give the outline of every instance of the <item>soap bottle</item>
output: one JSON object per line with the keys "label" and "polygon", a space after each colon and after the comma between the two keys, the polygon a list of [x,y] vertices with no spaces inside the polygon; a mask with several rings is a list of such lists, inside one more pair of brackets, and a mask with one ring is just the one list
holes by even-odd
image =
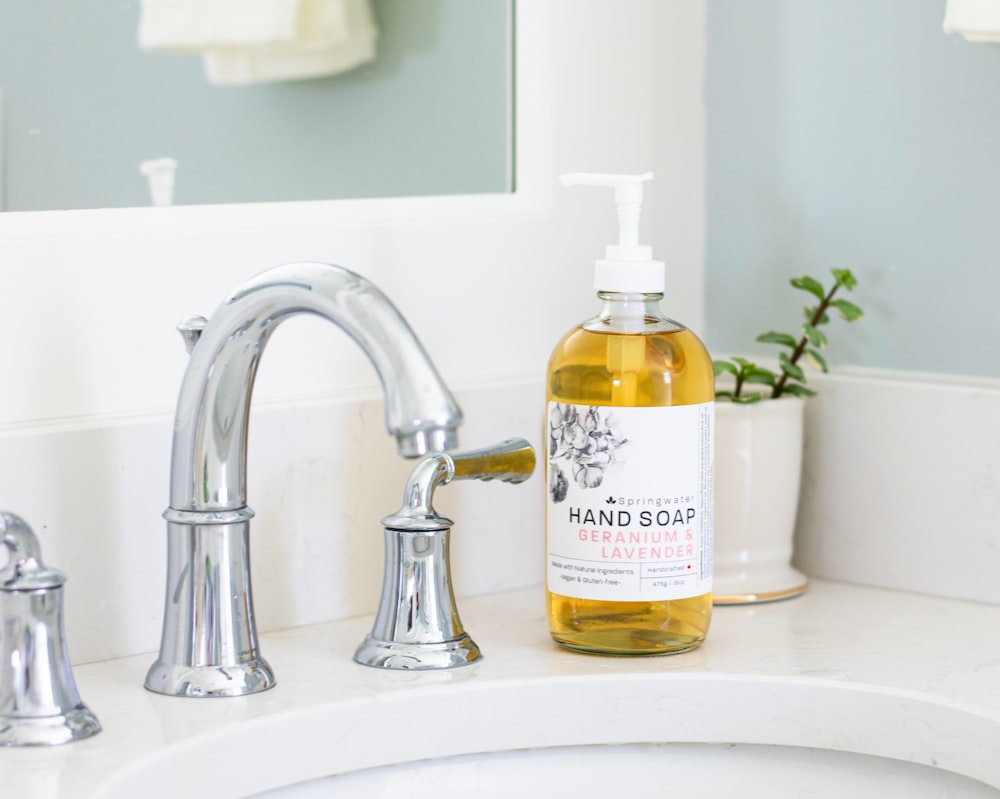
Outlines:
{"label": "soap bottle", "polygon": [[589,185],[614,188],[621,238],[595,266],[595,288],[601,304],[600,313],[567,333],[557,344],[547,366],[546,614],[553,640],[572,650],[611,655],[655,655],[688,651],[700,645],[707,633],[712,611],[714,375],[710,357],[695,333],[664,316],[659,305],[665,286],[664,263],[652,260],[651,248],[637,243],[643,184],[653,176],[575,173],[561,177],[564,186]]}

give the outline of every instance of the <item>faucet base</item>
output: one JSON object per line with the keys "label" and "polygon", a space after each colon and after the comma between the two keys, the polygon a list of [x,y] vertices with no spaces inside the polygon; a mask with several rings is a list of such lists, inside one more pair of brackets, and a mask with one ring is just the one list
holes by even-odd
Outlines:
{"label": "faucet base", "polygon": [[82,703],[66,712],[51,716],[0,716],[0,746],[10,747],[33,746],[55,746],[74,741],[86,739],[99,732],[101,728],[99,721],[86,705]]}
{"label": "faucet base", "polygon": [[481,659],[482,655],[478,646],[466,632],[459,637],[448,641],[431,643],[407,643],[379,640],[368,635],[355,651],[354,660],[359,664],[376,668],[400,670],[426,670],[452,668],[473,663]]}
{"label": "faucet base", "polygon": [[196,666],[155,662],[146,674],[145,688],[155,693],[171,696],[201,698],[241,696],[261,692],[273,687],[276,682],[270,666],[262,659],[256,659],[246,663],[223,666]]}

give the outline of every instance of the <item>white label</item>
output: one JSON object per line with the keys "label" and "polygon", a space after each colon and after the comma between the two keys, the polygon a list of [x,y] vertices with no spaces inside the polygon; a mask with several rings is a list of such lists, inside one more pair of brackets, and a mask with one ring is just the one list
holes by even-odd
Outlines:
{"label": "white label", "polygon": [[591,406],[549,402],[547,454],[547,588],[554,593],[582,599],[622,601],[661,601],[699,596],[712,590],[712,544],[714,403],[660,407]]}

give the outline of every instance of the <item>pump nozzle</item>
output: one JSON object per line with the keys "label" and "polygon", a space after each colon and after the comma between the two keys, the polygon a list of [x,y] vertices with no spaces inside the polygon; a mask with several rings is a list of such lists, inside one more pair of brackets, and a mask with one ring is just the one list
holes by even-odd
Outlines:
{"label": "pump nozzle", "polygon": [[643,197],[643,183],[653,178],[652,172],[635,175],[584,173],[573,173],[562,176],[561,180],[564,186],[589,185],[614,188],[619,222],[619,245],[608,245],[606,256],[608,261],[647,261],[651,259],[651,247],[639,245],[638,238],[638,229]]}
{"label": "pump nozzle", "polygon": [[559,177],[564,186],[588,185],[614,188],[619,222],[619,244],[607,246],[605,259],[596,263],[595,287],[601,290],[663,291],[663,264],[652,260],[652,247],[639,244],[638,233],[643,196],[643,183],[653,178],[653,172],[633,175],[624,174],[572,173]]}

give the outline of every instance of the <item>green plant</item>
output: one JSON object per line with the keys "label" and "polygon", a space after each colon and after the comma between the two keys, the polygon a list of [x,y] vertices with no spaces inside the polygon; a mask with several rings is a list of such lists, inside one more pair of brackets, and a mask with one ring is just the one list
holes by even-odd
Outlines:
{"label": "green plant", "polygon": [[[862,318],[863,312],[859,307],[844,299],[834,299],[835,294],[842,288],[851,291],[858,284],[851,272],[845,269],[831,269],[835,281],[828,290],[817,280],[808,276],[791,279],[790,284],[813,295],[819,301],[818,305],[807,305],[803,310],[805,318],[801,337],[796,339],[793,335],[771,331],[757,336],[756,341],[776,344],[786,349],[779,354],[780,371],[776,372],[740,357],[712,361],[716,377],[725,374],[733,375],[735,385],[730,389],[716,391],[716,398],[727,398],[738,403],[753,403],[769,397],[775,399],[786,394],[796,396],[811,396],[816,392],[806,386],[806,374],[799,362],[804,357],[811,365],[825,373],[829,367],[819,351],[827,346],[827,337],[820,328],[829,322],[829,309],[836,309],[845,321],[852,322]],[[761,390],[745,393],[746,386],[763,386]]]}

